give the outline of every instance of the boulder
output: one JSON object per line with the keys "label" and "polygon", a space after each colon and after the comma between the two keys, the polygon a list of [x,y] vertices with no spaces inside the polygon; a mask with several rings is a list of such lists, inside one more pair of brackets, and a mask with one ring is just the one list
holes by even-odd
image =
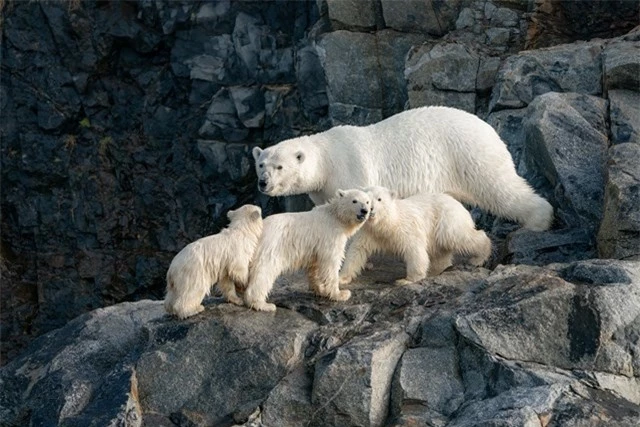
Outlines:
{"label": "boulder", "polygon": [[339,25],[343,25],[352,29],[357,28],[368,29],[375,28],[376,24],[376,8],[373,0],[359,1],[361,0],[327,0],[328,18]]}
{"label": "boulder", "polygon": [[392,0],[381,0],[383,16],[387,26],[396,30],[406,32],[426,33],[437,36],[441,36],[445,34],[454,27],[460,8],[461,0],[455,0],[443,2],[435,0],[420,1],[412,0],[403,2],[399,2]]}
{"label": "boulder", "polygon": [[623,143],[610,147],[604,199],[604,210],[603,217],[598,234],[598,251],[600,256],[604,258],[633,259],[640,259],[640,145],[635,143]]}
{"label": "boulder", "polygon": [[592,42],[590,43],[578,43],[531,51],[525,51],[508,58],[499,71],[490,104],[490,111],[508,108],[521,108],[526,106],[538,96],[548,92],[574,92],[592,95],[601,95],[603,91],[602,86],[602,42]]}
{"label": "boulder", "polygon": [[640,41],[634,41],[616,40],[606,45],[604,52],[604,80],[605,88],[609,90],[614,89],[625,89],[640,92]]}
{"label": "boulder", "polygon": [[526,159],[531,167],[540,171],[555,188],[556,203],[559,207],[557,215],[567,225],[585,227],[592,230],[597,228],[602,217],[602,207],[604,194],[604,168],[608,143],[606,123],[606,100],[592,96],[575,94],[547,93],[536,98],[527,109],[527,117],[523,123],[526,136]]}
{"label": "boulder", "polygon": [[610,118],[611,124],[611,139],[612,144],[627,143],[627,142],[640,144],[640,93],[627,90],[609,90],[608,93]]}
{"label": "boulder", "polygon": [[453,43],[442,43],[436,44],[428,43],[418,48],[411,50],[407,58],[404,74],[407,81],[408,101],[411,108],[429,105],[445,105],[462,109],[475,114],[476,92],[476,79],[480,62],[480,55],[473,49],[461,44]]}

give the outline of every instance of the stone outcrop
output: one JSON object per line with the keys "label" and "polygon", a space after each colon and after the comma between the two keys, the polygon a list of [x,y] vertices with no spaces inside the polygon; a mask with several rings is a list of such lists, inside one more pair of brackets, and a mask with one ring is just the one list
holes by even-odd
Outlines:
{"label": "stone outcrop", "polygon": [[501,266],[493,270],[456,268],[432,279],[406,286],[387,285],[403,274],[403,267],[396,261],[381,258],[352,286],[353,298],[346,303],[333,303],[311,295],[302,275],[289,276],[277,283],[271,298],[279,307],[275,313],[261,313],[224,303],[221,298],[209,298],[204,312],[183,322],[166,316],[161,302],[148,300],[95,310],[36,340],[28,352],[0,369],[2,425],[54,424],[69,425],[217,425],[282,426],[483,425],[500,420],[501,425],[566,425],[634,426],[640,418],[640,345],[638,338],[640,311],[640,262],[594,260],[538,266]]}

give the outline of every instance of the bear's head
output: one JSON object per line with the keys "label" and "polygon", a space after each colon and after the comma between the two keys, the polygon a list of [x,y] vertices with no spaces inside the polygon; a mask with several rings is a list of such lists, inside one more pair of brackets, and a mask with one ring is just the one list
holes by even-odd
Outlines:
{"label": "bear's head", "polygon": [[270,196],[284,196],[304,193],[309,192],[305,185],[306,182],[313,173],[312,166],[308,160],[308,156],[304,149],[294,142],[294,140],[289,140],[286,144],[281,143],[263,150],[257,146],[252,151],[255,162],[256,171],[258,179],[258,189],[263,193]]}
{"label": "bear's head", "polygon": [[397,197],[397,193],[385,187],[379,186],[372,186],[364,189],[370,197],[372,202],[370,218],[368,224],[373,225],[381,221],[383,221],[391,214],[393,207],[393,202]]}
{"label": "bear's head", "polygon": [[242,223],[255,223],[262,222],[262,215],[261,208],[257,206],[249,204],[246,204],[235,210],[231,210],[227,212],[227,216],[230,221],[232,225]]}
{"label": "bear's head", "polygon": [[371,209],[371,201],[369,195],[363,191],[355,189],[348,190],[337,190],[335,197],[329,202],[334,212],[342,222],[360,224],[364,223],[369,217]]}

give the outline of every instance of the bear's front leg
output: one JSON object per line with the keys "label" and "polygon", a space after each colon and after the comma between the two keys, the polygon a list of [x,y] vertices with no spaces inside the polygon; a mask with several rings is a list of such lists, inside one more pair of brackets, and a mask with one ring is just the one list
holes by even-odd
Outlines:
{"label": "bear's front leg", "polygon": [[331,256],[318,259],[317,279],[320,284],[318,287],[320,295],[335,301],[345,301],[349,299],[352,291],[339,289],[339,273],[341,258],[342,258],[341,254],[332,254]]}
{"label": "bear's front leg", "polygon": [[271,260],[265,260],[259,259],[251,270],[248,284],[244,294],[244,299],[245,305],[254,310],[272,312],[276,310],[275,304],[267,303],[266,299],[276,279],[281,272],[273,266],[268,264]]}
{"label": "bear's front leg", "polygon": [[416,247],[408,248],[404,254],[404,260],[406,264],[406,278],[397,280],[395,284],[404,285],[419,281],[425,278],[429,269],[430,260],[426,248]]}
{"label": "bear's front leg", "polygon": [[368,237],[361,231],[354,236],[347,249],[344,262],[340,272],[339,284],[348,284],[359,275],[365,266],[368,259],[375,249],[374,242],[367,238]]}

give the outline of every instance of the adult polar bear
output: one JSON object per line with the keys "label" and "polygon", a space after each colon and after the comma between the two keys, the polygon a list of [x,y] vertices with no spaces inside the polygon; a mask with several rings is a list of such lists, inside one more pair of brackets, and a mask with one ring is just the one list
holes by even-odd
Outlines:
{"label": "adult polar bear", "polygon": [[308,193],[315,205],[325,203],[340,188],[383,186],[396,191],[401,198],[424,192],[449,192],[461,201],[476,205],[498,216],[518,221],[526,228],[533,230],[545,230],[550,227],[553,217],[553,209],[547,201],[535,193],[525,180],[517,174],[511,156],[502,140],[492,127],[474,115],[457,109],[439,106],[431,106],[404,111],[375,124],[363,127],[351,126],[339,126],[317,134],[286,140],[263,150],[256,146],[252,153],[256,163],[259,190],[270,196],[281,196]]}

